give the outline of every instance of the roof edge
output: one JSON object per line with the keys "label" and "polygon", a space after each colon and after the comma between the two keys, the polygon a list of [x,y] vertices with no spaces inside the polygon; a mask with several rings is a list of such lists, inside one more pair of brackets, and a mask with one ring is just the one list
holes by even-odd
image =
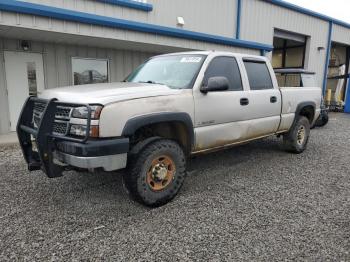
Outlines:
{"label": "roof edge", "polygon": [[129,8],[136,9],[143,11],[150,12],[153,10],[153,6],[152,4],[140,2],[132,0],[97,0],[97,1],[120,6]]}

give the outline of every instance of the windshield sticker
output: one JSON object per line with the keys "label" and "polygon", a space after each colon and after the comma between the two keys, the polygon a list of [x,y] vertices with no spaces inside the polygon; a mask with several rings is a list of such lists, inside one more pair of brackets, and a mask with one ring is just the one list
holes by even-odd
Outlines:
{"label": "windshield sticker", "polygon": [[179,61],[182,63],[197,63],[201,62],[202,58],[203,57],[184,57]]}

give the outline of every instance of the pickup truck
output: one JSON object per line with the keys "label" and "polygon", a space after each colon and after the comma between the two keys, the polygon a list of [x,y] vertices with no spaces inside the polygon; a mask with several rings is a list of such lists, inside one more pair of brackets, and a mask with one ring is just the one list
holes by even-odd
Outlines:
{"label": "pickup truck", "polygon": [[44,92],[38,97],[29,97],[24,106],[17,125],[17,132],[22,150],[30,171],[42,169],[49,177],[60,177],[65,170],[91,170],[102,169],[108,172],[127,168],[123,175],[123,179],[125,186],[132,198],[147,206],[160,206],[172,200],[181,188],[186,175],[186,163],[191,156],[227,148],[250,141],[274,135],[283,136],[283,143],[286,150],[295,153],[302,153],[306,148],[310,133],[310,127],[320,115],[321,88],[315,86],[302,88],[287,87],[279,88],[273,69],[266,57],[215,51],[204,51],[169,54],[153,57],[140,66],[121,83],[96,84],[49,89]]}

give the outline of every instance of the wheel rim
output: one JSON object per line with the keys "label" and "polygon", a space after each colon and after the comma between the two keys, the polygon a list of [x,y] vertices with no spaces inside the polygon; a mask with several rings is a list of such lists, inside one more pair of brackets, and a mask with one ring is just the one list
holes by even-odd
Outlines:
{"label": "wheel rim", "polygon": [[305,135],[306,133],[305,128],[304,126],[300,126],[300,127],[297,132],[297,141],[298,145],[303,145],[303,144],[305,140]]}
{"label": "wheel rim", "polygon": [[174,161],[169,157],[164,155],[156,158],[153,160],[148,170],[146,179],[148,184],[152,191],[159,191],[163,190],[171,183],[174,178],[174,175],[176,170]]}

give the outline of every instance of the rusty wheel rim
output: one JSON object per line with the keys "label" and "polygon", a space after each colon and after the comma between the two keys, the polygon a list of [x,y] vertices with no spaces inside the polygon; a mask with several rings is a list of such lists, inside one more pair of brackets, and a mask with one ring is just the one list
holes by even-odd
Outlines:
{"label": "rusty wheel rim", "polygon": [[297,141],[298,145],[300,145],[301,146],[304,142],[306,134],[306,132],[304,126],[300,126],[299,130],[297,132]]}
{"label": "rusty wheel rim", "polygon": [[176,170],[174,161],[169,157],[164,155],[156,158],[152,161],[150,166],[148,169],[146,179],[148,184],[152,191],[159,191],[163,190],[171,183],[174,178],[174,175]]}

